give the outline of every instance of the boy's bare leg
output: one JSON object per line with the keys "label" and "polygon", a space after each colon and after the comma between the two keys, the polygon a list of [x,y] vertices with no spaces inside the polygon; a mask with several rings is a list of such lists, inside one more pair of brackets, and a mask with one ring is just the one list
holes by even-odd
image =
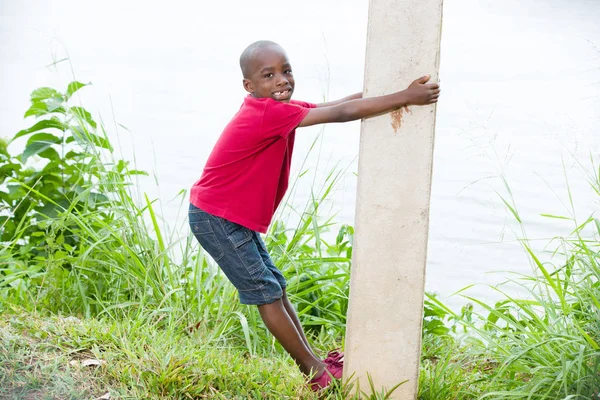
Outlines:
{"label": "boy's bare leg", "polygon": [[261,317],[269,330],[291,356],[305,375],[312,376],[310,375],[319,376],[325,371],[325,365],[321,360],[314,356],[310,349],[306,344],[284,305],[282,299],[280,299],[270,304],[262,305],[258,306]]}
{"label": "boy's bare leg", "polygon": [[282,301],[284,306],[302,339],[306,346],[315,358],[319,358],[314,352],[311,347],[303,331],[301,324],[293,306],[289,300],[284,289],[283,294]]}

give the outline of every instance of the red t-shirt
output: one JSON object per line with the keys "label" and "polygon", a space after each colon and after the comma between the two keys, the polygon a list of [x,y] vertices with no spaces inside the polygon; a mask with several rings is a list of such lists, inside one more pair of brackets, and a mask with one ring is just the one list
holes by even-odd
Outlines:
{"label": "red t-shirt", "polygon": [[206,212],[226,219],[258,232],[265,233],[277,208],[287,189],[296,128],[315,104],[292,100],[288,103],[279,102],[269,98],[256,98],[247,95],[240,109],[223,131],[206,163],[202,176],[192,187],[189,201]]}

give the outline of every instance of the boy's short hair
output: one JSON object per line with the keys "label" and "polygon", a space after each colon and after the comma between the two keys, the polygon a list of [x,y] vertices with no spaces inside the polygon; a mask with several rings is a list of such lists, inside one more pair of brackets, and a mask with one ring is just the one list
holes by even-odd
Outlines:
{"label": "boy's short hair", "polygon": [[266,40],[261,40],[253,43],[248,46],[242,53],[239,60],[241,69],[243,74],[243,77],[247,79],[250,78],[251,73],[250,66],[253,55],[255,51],[266,47],[273,46],[281,47],[280,45],[272,41]]}

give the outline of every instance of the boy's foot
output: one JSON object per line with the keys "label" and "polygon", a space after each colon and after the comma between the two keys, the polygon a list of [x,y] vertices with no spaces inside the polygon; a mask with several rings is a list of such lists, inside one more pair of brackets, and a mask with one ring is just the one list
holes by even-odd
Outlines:
{"label": "boy's foot", "polygon": [[343,363],[344,356],[344,352],[338,352],[339,349],[331,351],[327,354],[327,356],[323,361],[327,364],[331,363],[332,362],[338,362]]}
{"label": "boy's foot", "polygon": [[343,372],[343,364],[336,361],[332,361],[327,363],[326,370],[318,377],[313,378],[310,382],[310,386],[312,390],[316,392],[325,388],[329,386],[334,378],[337,379],[341,379]]}

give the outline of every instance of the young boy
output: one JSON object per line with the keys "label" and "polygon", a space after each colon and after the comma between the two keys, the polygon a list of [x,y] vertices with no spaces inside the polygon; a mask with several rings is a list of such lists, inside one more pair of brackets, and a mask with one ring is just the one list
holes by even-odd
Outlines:
{"label": "young boy", "polygon": [[260,41],[252,44],[243,51],[240,58],[244,89],[249,93],[240,109],[223,131],[208,159],[201,178],[191,187],[189,221],[193,233],[205,251],[209,253],[238,291],[241,303],[256,305],[266,326],[294,360],[304,374],[311,377],[310,386],[315,391],[330,385],[332,378],[342,377],[342,354],[333,352],[323,361],[312,351],[293,306],[286,295],[286,281],[282,274],[274,265],[259,233],[266,233],[272,217],[287,189],[296,128],[326,123],[357,120],[410,105],[425,105],[437,102],[440,91],[438,84],[426,84],[430,77],[422,77],[412,83],[406,90],[388,95],[363,99],[362,94],[358,93],[337,101],[320,104],[291,100],[295,84],[290,63],[284,50],[278,44],[268,41]]}

